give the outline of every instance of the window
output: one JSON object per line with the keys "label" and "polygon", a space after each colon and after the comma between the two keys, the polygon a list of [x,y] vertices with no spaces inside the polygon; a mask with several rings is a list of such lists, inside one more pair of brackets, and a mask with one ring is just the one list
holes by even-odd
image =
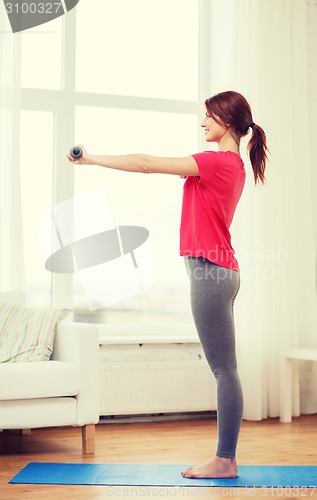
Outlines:
{"label": "window", "polygon": [[32,296],[32,303],[45,307],[49,307],[51,302],[51,274],[44,268],[37,232],[37,221],[41,214],[46,211],[52,205],[53,185],[53,141],[54,119],[53,113],[40,111],[29,111],[23,110],[21,114],[21,141],[20,146],[21,158],[21,190],[23,213],[23,241],[25,258],[26,294]]}
{"label": "window", "polygon": [[[183,322],[190,319],[187,280],[183,262],[178,253],[182,187],[183,181],[175,176],[148,176],[105,170],[100,167],[71,167],[64,155],[72,144],[82,143],[91,151],[102,154],[120,154],[140,152],[161,156],[183,156],[197,151],[199,147],[199,124],[201,118],[199,96],[201,87],[200,56],[203,38],[200,31],[202,16],[198,9],[205,3],[201,0],[163,0],[159,2],[144,0],[115,2],[107,0],[90,0],[81,2],[65,16],[40,27],[29,30],[22,35],[22,115],[21,130],[23,201],[25,212],[24,228],[26,247],[26,264],[29,286],[37,300],[44,296],[52,298],[52,305],[76,308],[78,317],[95,317],[97,321],[125,321],[128,316],[139,322],[150,315],[163,323],[170,321]],[[157,278],[153,285],[141,294],[117,304],[111,309],[88,312],[79,278],[76,274],[54,275],[45,270],[39,252],[39,242],[34,229],[38,217],[56,203],[100,188],[105,190],[117,225],[139,225],[149,229],[157,265]],[[28,176],[32,169],[32,176],[41,187],[38,199],[31,198],[35,188]]]}
{"label": "window", "polygon": [[43,89],[61,90],[62,76],[61,58],[62,54],[62,18],[58,18],[47,24],[21,33],[21,87]]}
{"label": "window", "polygon": [[[198,101],[198,2],[194,0],[160,0],[159,2],[146,0],[123,0],[116,2],[105,0],[91,0],[87,2],[80,2],[77,7],[76,66],[76,90],[88,92],[170,99]],[[92,72],[86,70],[93,67]]]}

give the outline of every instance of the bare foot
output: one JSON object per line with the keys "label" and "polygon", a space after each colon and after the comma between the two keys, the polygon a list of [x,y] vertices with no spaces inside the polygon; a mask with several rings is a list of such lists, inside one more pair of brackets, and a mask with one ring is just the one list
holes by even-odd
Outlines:
{"label": "bare foot", "polygon": [[225,458],[216,456],[212,458],[212,459],[205,463],[192,468],[189,468],[182,472],[182,477],[193,478],[233,478],[237,476],[238,470],[236,460],[235,458]]}

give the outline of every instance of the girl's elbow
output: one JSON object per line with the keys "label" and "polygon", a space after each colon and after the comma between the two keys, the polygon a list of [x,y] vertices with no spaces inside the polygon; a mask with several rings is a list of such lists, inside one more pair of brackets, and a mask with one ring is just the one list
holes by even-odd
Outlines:
{"label": "girl's elbow", "polygon": [[151,156],[149,155],[143,155],[142,154],[141,159],[139,166],[140,172],[143,173],[147,174],[152,173],[154,172],[153,165],[153,160]]}

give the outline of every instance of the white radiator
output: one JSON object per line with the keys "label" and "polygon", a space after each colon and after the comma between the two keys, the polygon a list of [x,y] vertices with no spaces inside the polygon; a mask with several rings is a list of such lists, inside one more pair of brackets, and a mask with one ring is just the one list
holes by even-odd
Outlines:
{"label": "white radiator", "polygon": [[207,411],[216,409],[216,389],[214,379],[203,355],[201,347],[198,343],[190,344],[178,344],[164,344],[108,345],[100,345],[101,357],[100,362],[101,372],[101,406],[100,415],[129,415],[176,412]]}

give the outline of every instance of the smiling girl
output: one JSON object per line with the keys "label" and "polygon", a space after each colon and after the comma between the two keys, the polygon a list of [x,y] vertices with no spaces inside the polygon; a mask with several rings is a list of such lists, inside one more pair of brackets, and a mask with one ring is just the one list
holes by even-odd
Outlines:
{"label": "smiling girl", "polygon": [[206,151],[189,156],[168,158],[139,154],[116,156],[98,156],[89,154],[81,145],[84,154],[78,161],[67,155],[69,161],[75,164],[94,165],[131,172],[154,173],[177,175],[185,178],[180,231],[180,253],[184,259],[190,282],[191,306],[195,324],[206,358],[215,377],[217,386],[217,408],[218,442],[215,455],[203,464],[184,470],[181,475],[190,478],[231,478],[237,475],[236,451],[243,411],[243,396],[237,368],[233,306],[240,287],[239,267],[231,243],[230,226],[244,186],[246,173],[240,154],[240,140],[251,130],[252,134],[248,144],[248,151],[255,181],[264,183],[267,154],[266,137],[262,128],[253,122],[250,105],[242,95],[233,91],[225,91],[205,100],[206,115],[202,123],[206,142],[218,143],[218,151]]}

